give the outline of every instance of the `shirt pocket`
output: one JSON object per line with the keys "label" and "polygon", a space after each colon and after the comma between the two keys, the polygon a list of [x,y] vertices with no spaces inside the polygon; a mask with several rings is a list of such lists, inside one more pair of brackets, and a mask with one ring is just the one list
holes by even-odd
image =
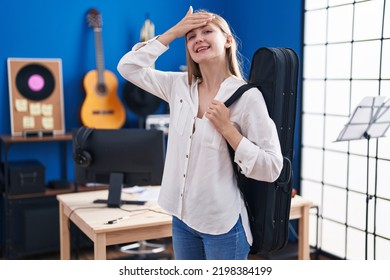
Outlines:
{"label": "shirt pocket", "polygon": [[215,129],[213,124],[205,117],[204,118],[204,126],[202,140],[202,144],[203,146],[217,150],[226,150],[227,148],[226,144],[225,143],[226,141],[220,133]]}
{"label": "shirt pocket", "polygon": [[174,104],[175,111],[174,112],[173,121],[173,125],[177,133],[181,134],[182,136],[187,122],[187,119],[189,115],[190,107],[188,103],[182,98],[177,96],[175,99]]}

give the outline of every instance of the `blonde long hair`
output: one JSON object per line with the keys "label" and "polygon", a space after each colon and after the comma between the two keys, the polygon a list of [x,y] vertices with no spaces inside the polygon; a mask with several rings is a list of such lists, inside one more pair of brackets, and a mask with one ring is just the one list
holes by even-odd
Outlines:
{"label": "blonde long hair", "polygon": [[[226,60],[228,69],[231,74],[239,78],[244,79],[243,71],[242,68],[241,55],[238,50],[238,40],[233,33],[226,20],[219,15],[213,14],[215,16],[212,23],[219,27],[223,33],[232,37],[232,42],[230,47],[226,49]],[[188,76],[188,81],[191,86],[193,79],[201,79],[202,75],[200,69],[199,64],[194,61],[191,57],[187,48],[187,44],[186,45],[186,56]],[[198,10],[195,12],[209,12],[206,10]],[[185,36],[185,41],[187,43],[187,39]]]}

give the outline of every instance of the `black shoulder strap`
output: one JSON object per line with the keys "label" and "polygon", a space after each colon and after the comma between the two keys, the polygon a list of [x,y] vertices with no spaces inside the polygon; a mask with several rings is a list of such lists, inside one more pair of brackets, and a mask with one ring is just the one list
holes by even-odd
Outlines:
{"label": "black shoulder strap", "polygon": [[[228,107],[234,103],[237,100],[248,90],[254,87],[257,87],[257,85],[253,83],[248,83],[239,87],[225,103],[224,103],[226,107]],[[234,160],[234,156],[235,152],[231,146],[226,142],[227,144],[230,157],[233,166],[234,174],[236,178],[238,185],[238,186],[241,190],[242,187],[239,176],[239,168],[237,164],[235,164]]]}
{"label": "black shoulder strap", "polygon": [[248,90],[253,87],[256,87],[256,85],[252,83],[247,83],[249,84],[245,84],[239,87],[228,100],[224,103],[226,107],[229,107],[231,105],[242,96],[242,94],[246,92]]}

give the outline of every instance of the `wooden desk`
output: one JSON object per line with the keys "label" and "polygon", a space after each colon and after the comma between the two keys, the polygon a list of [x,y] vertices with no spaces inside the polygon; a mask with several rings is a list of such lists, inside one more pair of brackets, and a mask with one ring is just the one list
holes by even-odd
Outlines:
{"label": "wooden desk", "polygon": [[[134,205],[124,205],[123,208],[130,211],[135,210],[134,212],[127,212],[117,208],[108,208],[103,204],[94,204],[92,200],[99,199],[107,199],[108,190],[94,191],[58,195],[60,218],[60,259],[70,259],[70,234],[68,224],[69,219],[85,233],[94,243],[94,259],[106,259],[106,247],[110,245],[127,243],[171,236],[171,216],[147,210],[140,210],[149,208],[163,212],[159,207],[155,201],[149,201],[144,206]],[[309,232],[309,209],[313,203],[299,196],[295,196],[292,200],[290,216],[290,219],[299,219],[298,259],[310,259]],[[115,224],[105,225],[105,222],[116,219],[121,217],[130,217]],[[123,193],[121,199],[136,199],[138,195],[131,195]]]}
{"label": "wooden desk", "polygon": [[291,203],[290,216],[290,220],[295,219],[299,219],[298,234],[298,259],[303,260],[309,260],[310,258],[309,232],[309,211],[313,203],[310,201],[301,197],[302,196],[295,195],[292,199]]}
{"label": "wooden desk", "polygon": [[[92,202],[96,199],[107,199],[108,191],[105,190],[101,191],[92,191],[58,195],[60,220],[60,259],[70,259],[70,234],[68,224],[69,219],[87,235],[94,242],[94,259],[106,259],[106,247],[110,245],[135,242],[141,240],[145,240],[168,237],[172,235],[171,228],[171,216],[166,214],[154,212],[154,211],[164,211],[158,206],[156,201],[149,201],[144,205],[125,205],[121,207],[127,211],[116,208],[109,208],[104,204],[96,204]],[[122,193],[122,199],[131,200],[137,199],[138,194],[131,194]],[[123,217],[127,217],[115,224],[104,224],[108,221]],[[147,210],[152,209],[153,211]]]}

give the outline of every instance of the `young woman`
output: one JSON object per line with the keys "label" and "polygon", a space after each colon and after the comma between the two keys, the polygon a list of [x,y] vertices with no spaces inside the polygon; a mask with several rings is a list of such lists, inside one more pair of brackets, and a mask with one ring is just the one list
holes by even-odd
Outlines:
{"label": "young woman", "polygon": [[[248,91],[230,108],[226,108],[223,103],[245,82],[237,56],[237,43],[226,21],[220,16],[204,11],[194,12],[191,6],[184,18],[164,33],[146,42],[136,44],[131,51],[124,55],[118,65],[118,71],[124,78],[169,103],[170,109],[170,121],[165,168],[158,202],[163,209],[172,214],[173,246],[175,259],[247,259],[252,238],[249,225],[247,212],[235,180],[232,166],[228,151],[227,143],[235,149],[235,160],[247,177],[272,182],[278,178],[283,164],[279,141],[274,123],[269,117],[264,99],[259,90],[255,88]],[[185,35],[188,72],[162,72],[151,67],[160,55],[167,51],[171,42]]]}

